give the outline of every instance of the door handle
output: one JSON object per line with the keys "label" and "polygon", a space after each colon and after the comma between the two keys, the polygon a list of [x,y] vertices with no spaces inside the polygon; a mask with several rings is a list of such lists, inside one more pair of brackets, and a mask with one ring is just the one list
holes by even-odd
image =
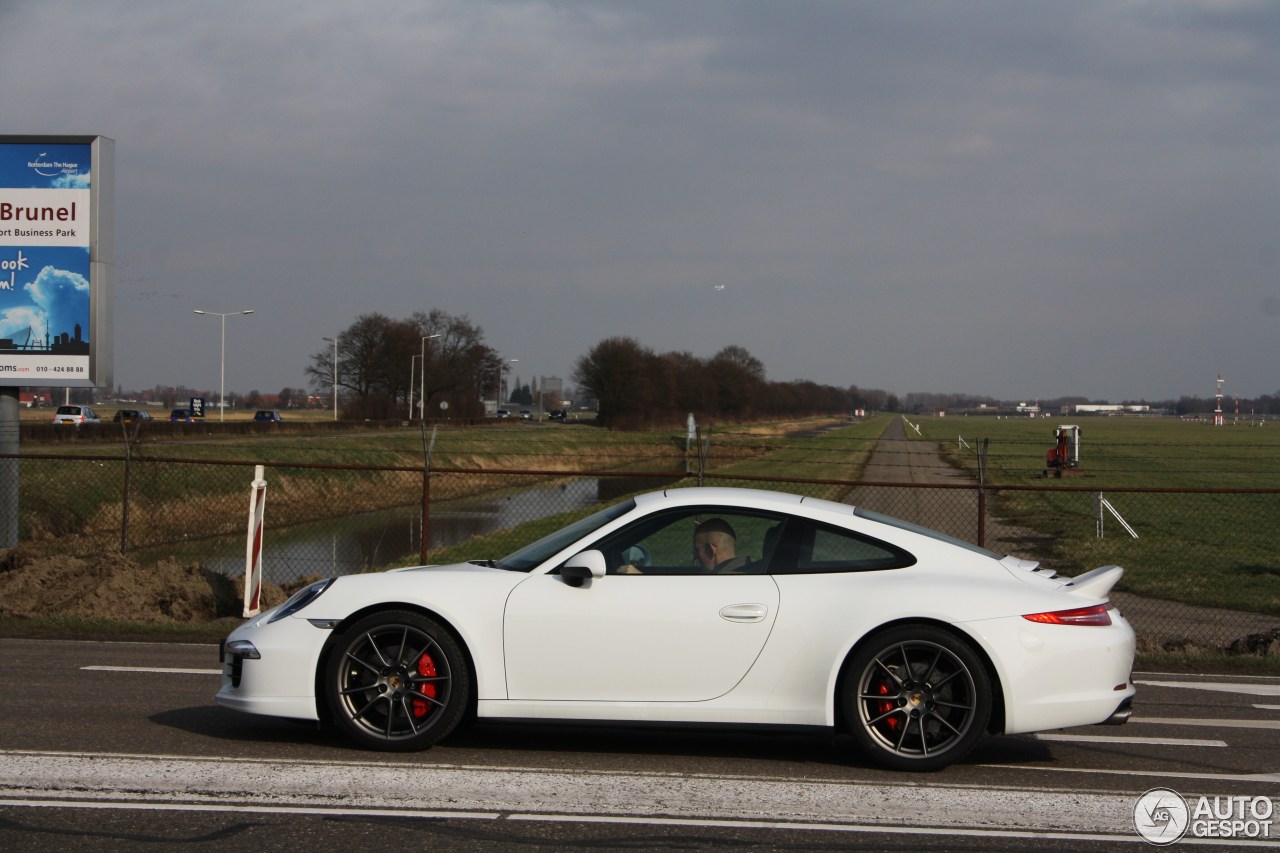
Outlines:
{"label": "door handle", "polygon": [[741,622],[760,622],[768,615],[768,606],[763,604],[738,604],[724,607],[719,612],[720,617],[728,621]]}

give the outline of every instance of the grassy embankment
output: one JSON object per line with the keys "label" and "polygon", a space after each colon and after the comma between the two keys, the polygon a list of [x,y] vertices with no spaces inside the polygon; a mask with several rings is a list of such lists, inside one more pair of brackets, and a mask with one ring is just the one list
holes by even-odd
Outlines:
{"label": "grassy embankment", "polygon": [[[403,429],[308,433],[283,432],[219,437],[194,432],[175,442],[167,424],[148,424],[133,455],[148,463],[134,466],[131,482],[130,516],[131,544],[149,545],[199,535],[235,534],[243,531],[243,507],[252,463],[267,465],[272,518],[277,526],[346,515],[419,502],[426,439],[416,424]],[[432,451],[432,502],[528,487],[535,482],[592,471],[684,471],[684,431],[610,432],[589,426],[507,422],[480,427],[438,429]],[[25,445],[25,455],[52,454],[68,461],[31,458],[23,464],[21,505],[23,541],[56,550],[89,553],[118,545],[122,510],[124,438],[109,439],[113,429],[98,440]],[[826,422],[777,422],[712,431],[712,464],[720,465],[769,453],[789,433]],[[245,463],[244,468],[156,462],[162,459],[213,460]],[[503,470],[543,471],[537,476],[474,475]],[[405,471],[299,467],[315,466],[399,467]],[[70,457],[99,456],[94,462]],[[442,473],[450,470],[465,471],[473,475]]]}

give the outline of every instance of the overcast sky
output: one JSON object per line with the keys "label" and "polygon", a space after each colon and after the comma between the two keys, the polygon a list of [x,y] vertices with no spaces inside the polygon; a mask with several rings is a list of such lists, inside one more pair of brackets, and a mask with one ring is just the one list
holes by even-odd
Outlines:
{"label": "overcast sky", "polygon": [[303,386],[308,359],[363,312],[402,318],[434,307],[471,318],[518,374],[572,376],[574,361],[605,337],[626,335],[659,352],[686,351],[704,359],[735,343],[762,360],[771,379],[884,388],[892,392],[965,392],[1009,399],[1080,395],[1102,401],[1212,395],[1220,372],[1228,394],[1251,396],[1280,390],[1280,4],[1271,0],[1151,0],[1147,2],[713,2],[175,2],[6,0],[0,6],[0,134],[100,134],[116,140],[115,380],[129,390],[167,383],[217,389],[218,321],[191,311],[256,311],[227,321],[227,389],[241,391]]}

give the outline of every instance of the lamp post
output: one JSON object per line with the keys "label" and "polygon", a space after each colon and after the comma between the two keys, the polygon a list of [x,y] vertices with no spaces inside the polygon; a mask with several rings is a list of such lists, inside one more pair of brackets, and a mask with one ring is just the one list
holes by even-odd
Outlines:
{"label": "lamp post", "polygon": [[[520,362],[520,358],[511,358],[507,360],[509,364],[515,364]],[[508,391],[509,403],[510,401],[510,395],[512,390],[519,390],[517,389],[510,389],[508,386]]]}
{"label": "lamp post", "polygon": [[[505,379],[504,375],[508,368],[508,364],[518,362],[518,359],[503,359],[499,358],[499,367],[496,377],[495,398],[494,415],[496,415],[502,404],[501,398]],[[485,404],[487,407],[487,400]]]}
{"label": "lamp post", "polygon": [[333,343],[333,349],[334,351],[332,369],[333,375],[332,392],[333,402],[333,418],[336,423],[338,418],[338,336],[331,338],[326,337],[322,339]]}
{"label": "lamp post", "polygon": [[220,422],[224,421],[225,417],[225,321],[228,316],[254,314],[252,309],[226,313],[214,312],[209,312],[196,309],[193,314],[217,316],[221,318],[220,378],[219,405]]}
{"label": "lamp post", "polygon": [[426,340],[441,337],[441,333],[437,333],[421,337],[421,366],[420,375],[419,410],[420,420],[425,419],[425,372],[426,362],[425,358],[426,344]]}
{"label": "lamp post", "polygon": [[410,378],[407,392],[408,420],[413,421],[413,413],[415,406],[413,396],[413,379],[415,375],[415,371],[414,364],[421,359],[421,355],[415,354],[411,356],[411,367]]}

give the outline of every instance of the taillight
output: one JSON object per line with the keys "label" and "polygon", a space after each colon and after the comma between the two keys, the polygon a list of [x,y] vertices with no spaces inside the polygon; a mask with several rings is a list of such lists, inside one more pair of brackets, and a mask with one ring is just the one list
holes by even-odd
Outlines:
{"label": "taillight", "polygon": [[1065,610],[1022,615],[1024,619],[1034,622],[1045,624],[1101,626],[1110,626],[1112,622],[1109,612],[1114,607],[1111,603]]}

